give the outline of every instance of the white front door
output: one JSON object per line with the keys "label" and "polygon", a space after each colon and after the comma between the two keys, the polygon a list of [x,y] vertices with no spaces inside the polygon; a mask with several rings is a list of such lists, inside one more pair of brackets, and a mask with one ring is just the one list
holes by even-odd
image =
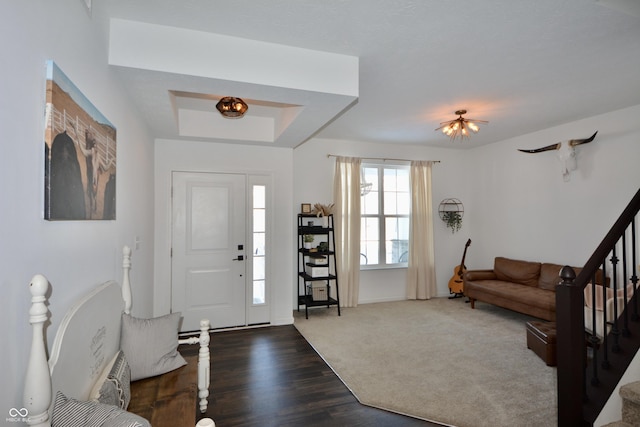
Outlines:
{"label": "white front door", "polygon": [[183,316],[182,331],[198,330],[200,318],[209,318],[212,328],[220,328],[246,325],[246,257],[245,253],[246,181],[246,175],[216,173],[174,172],[172,178],[173,197],[172,204],[172,312],[181,312]]}

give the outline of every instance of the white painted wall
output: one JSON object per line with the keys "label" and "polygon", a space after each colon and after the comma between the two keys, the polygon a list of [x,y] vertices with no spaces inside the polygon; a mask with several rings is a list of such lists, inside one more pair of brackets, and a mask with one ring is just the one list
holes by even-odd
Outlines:
{"label": "white painted wall", "polygon": [[[102,281],[121,278],[121,246],[133,245],[135,236],[140,236],[141,248],[133,253],[134,315],[151,315],[151,300],[141,297],[152,295],[153,210],[153,148],[151,139],[138,120],[107,61],[106,45],[99,32],[102,22],[100,9],[102,2],[94,2],[93,19],[88,16],[80,0],[31,0],[4,2],[0,6],[0,55],[3,59],[2,76],[0,80],[0,124],[3,152],[0,158],[0,194],[2,198],[0,228],[0,299],[3,303],[0,319],[3,348],[0,354],[0,420],[5,420],[11,407],[22,407],[23,384],[31,338],[28,312],[30,305],[29,281],[37,272],[46,275],[52,284],[50,310],[52,317],[46,332],[50,346],[62,316],[76,298]],[[43,220],[45,62],[51,58],[85,95],[117,127],[117,219],[113,221],[69,221],[51,222]]]}
{"label": "white painted wall", "polygon": [[[481,268],[491,266],[495,256],[505,256],[523,259],[583,266],[640,186],[640,133],[637,124],[640,105],[552,128],[471,150],[468,154],[473,157],[473,208],[468,225],[472,229],[473,247],[470,251],[467,264],[468,268]],[[567,139],[588,137],[597,130],[598,134],[593,142],[578,147],[578,170],[572,173],[569,183],[562,180],[559,164],[554,152],[531,154],[519,152],[518,148],[536,148]]]}
{"label": "white painted wall", "polygon": [[289,274],[295,261],[293,241],[294,220],[292,213],[292,188],[293,184],[292,149],[284,148],[241,146],[230,144],[219,144],[173,140],[157,140],[155,152],[155,281],[154,314],[159,315],[168,313],[170,309],[171,286],[171,262],[169,257],[171,245],[171,207],[170,192],[172,171],[223,172],[268,174],[273,177],[272,193],[274,210],[273,215],[273,243],[269,260],[271,275],[271,324],[288,324],[293,323],[291,293],[291,279]]}

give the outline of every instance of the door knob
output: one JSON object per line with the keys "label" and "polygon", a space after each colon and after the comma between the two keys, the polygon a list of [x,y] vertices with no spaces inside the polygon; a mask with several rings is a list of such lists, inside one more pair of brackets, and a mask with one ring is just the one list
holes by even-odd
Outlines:
{"label": "door knob", "polygon": [[240,255],[236,258],[232,260],[237,261],[235,260],[240,261],[244,260],[244,256],[242,255]]}

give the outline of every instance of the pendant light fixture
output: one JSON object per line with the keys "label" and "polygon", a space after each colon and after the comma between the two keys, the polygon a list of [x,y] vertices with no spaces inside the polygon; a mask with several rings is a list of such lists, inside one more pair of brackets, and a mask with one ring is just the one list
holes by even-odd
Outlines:
{"label": "pendant light fixture", "polygon": [[248,109],[248,105],[240,98],[234,97],[223,97],[216,105],[217,109],[223,117],[228,118],[241,118],[245,114]]}

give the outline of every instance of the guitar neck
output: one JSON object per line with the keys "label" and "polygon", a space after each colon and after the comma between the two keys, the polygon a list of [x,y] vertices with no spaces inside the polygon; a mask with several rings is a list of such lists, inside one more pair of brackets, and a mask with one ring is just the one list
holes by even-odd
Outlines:
{"label": "guitar neck", "polygon": [[466,269],[466,268],[464,264],[466,256],[467,250],[471,243],[471,240],[469,239],[466,244],[464,249],[463,254],[460,265],[460,269],[458,274],[461,276],[464,269]]}

